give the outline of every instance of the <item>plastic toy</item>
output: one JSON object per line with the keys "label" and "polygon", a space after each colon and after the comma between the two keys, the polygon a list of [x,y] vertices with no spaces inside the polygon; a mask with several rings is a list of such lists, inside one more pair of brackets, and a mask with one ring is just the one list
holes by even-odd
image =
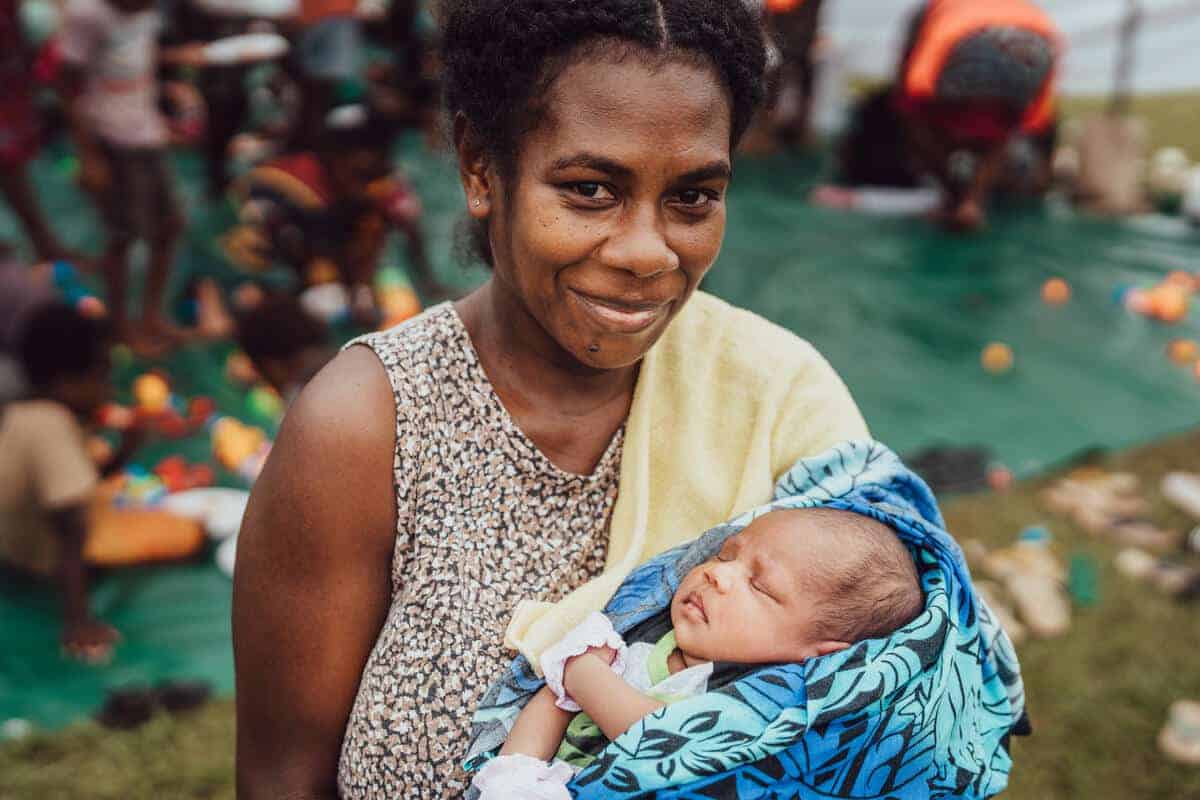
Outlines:
{"label": "plastic toy", "polygon": [[982,352],[981,361],[983,368],[988,372],[995,375],[1003,374],[1011,370],[1014,365],[1014,355],[1012,349],[1007,344],[996,342],[987,345]]}
{"label": "plastic toy", "polygon": [[256,416],[277,423],[284,413],[284,404],[282,399],[276,391],[263,383],[251,390],[247,398],[247,409]]}
{"label": "plastic toy", "polygon": [[1063,306],[1069,302],[1071,298],[1072,292],[1070,285],[1064,280],[1060,278],[1051,278],[1044,283],[1042,288],[1041,295],[1043,302],[1050,306],[1055,307]]}
{"label": "plastic toy", "polygon": [[193,397],[188,403],[187,416],[188,423],[197,427],[205,425],[209,422],[215,413],[216,409],[216,405],[211,398],[204,396]]}
{"label": "plastic toy", "polygon": [[156,373],[148,373],[136,379],[133,386],[133,393],[138,411],[146,414],[155,415],[163,414],[170,407],[170,389],[166,380],[160,375]]}
{"label": "plastic toy", "polygon": [[119,483],[120,491],[114,498],[114,505],[118,508],[152,507],[160,503],[167,494],[167,489],[159,477],[148,473],[137,465],[128,467]]}
{"label": "plastic toy", "polygon": [[77,300],[75,304],[77,310],[86,317],[94,319],[104,318],[107,314],[107,309],[104,303],[97,297],[90,295],[85,295]]}
{"label": "plastic toy", "polygon": [[1082,553],[1078,553],[1071,556],[1068,569],[1068,590],[1075,604],[1080,607],[1089,607],[1095,605],[1099,598],[1099,584],[1098,571],[1094,559],[1089,555]]}
{"label": "plastic toy", "polygon": [[191,465],[180,456],[172,456],[163,460],[155,467],[154,472],[169,493],[174,493],[209,486],[214,482],[215,478],[212,468],[205,464]]}
{"label": "plastic toy", "polygon": [[378,303],[383,319],[380,329],[388,329],[404,322],[420,313],[421,305],[416,293],[410,288],[401,286],[390,286],[382,289],[377,292]]}
{"label": "plastic toy", "polygon": [[120,431],[128,430],[134,425],[136,417],[134,411],[124,406],[113,404],[107,404],[99,409],[96,416],[97,422],[100,426],[108,429]]}
{"label": "plastic toy", "polygon": [[1188,366],[1200,360],[1200,344],[1193,340],[1187,339],[1177,339],[1172,341],[1168,344],[1167,351],[1168,357],[1175,363],[1182,366]]}
{"label": "plastic toy", "polygon": [[1001,465],[989,467],[987,474],[987,481],[989,486],[993,491],[1002,492],[1009,490],[1012,486],[1014,482],[1014,475],[1008,468]]}
{"label": "plastic toy", "polygon": [[221,417],[212,426],[212,442],[214,454],[220,464],[249,482],[253,482],[260,472],[270,450],[271,443],[262,429],[246,425],[231,417]]}

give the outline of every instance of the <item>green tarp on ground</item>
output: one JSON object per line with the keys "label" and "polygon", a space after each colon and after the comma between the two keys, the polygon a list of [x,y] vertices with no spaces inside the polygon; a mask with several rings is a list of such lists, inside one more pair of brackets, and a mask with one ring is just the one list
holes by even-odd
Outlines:
{"label": "green tarp on ground", "polygon": [[[919,221],[875,219],[812,208],[804,200],[818,170],[811,161],[783,157],[740,163],[731,197],[729,233],[723,255],[704,288],[762,314],[814,342],[848,382],[877,437],[904,453],[929,444],[982,444],[1019,473],[1028,473],[1089,447],[1122,447],[1195,425],[1200,409],[1200,385],[1163,355],[1168,341],[1179,336],[1200,336],[1195,316],[1173,329],[1129,314],[1112,300],[1121,285],[1156,282],[1173,269],[1200,271],[1200,235],[1169,223],[1135,225],[1076,217],[1063,209],[1011,209],[997,214],[987,234],[966,238],[944,234]],[[211,566],[203,564],[133,571],[105,578],[95,590],[95,609],[120,627],[125,637],[113,665],[100,670],[71,664],[58,657],[55,609],[50,591],[21,582],[0,585],[0,721],[17,716],[53,726],[92,712],[107,687],[172,678],[207,679],[220,691],[232,690],[228,581]],[[434,264],[445,279],[466,287],[481,279],[482,271],[458,267],[449,247],[461,202],[454,165],[409,139],[402,157],[423,199]],[[228,209],[200,207],[199,163],[188,156],[177,161],[192,223],[174,285],[196,274],[231,275],[218,256],[212,237],[231,219]],[[37,182],[52,219],[70,245],[94,251],[100,238],[89,206],[70,185],[69,162],[50,151],[36,165]],[[244,413],[242,394],[225,385],[221,371],[226,347],[180,353],[166,366],[183,393],[212,395],[228,413]],[[1013,372],[997,378],[980,369],[979,352],[990,341],[1007,342],[1017,355]],[[1040,284],[1056,274],[1071,281],[1075,297],[1065,309],[1048,309],[1039,299]],[[208,444],[200,438],[185,445],[189,458],[203,458]],[[149,465],[176,447],[165,442],[145,453]],[[0,215],[0,236],[14,236],[12,219]],[[131,366],[121,377],[124,386],[140,368]]]}

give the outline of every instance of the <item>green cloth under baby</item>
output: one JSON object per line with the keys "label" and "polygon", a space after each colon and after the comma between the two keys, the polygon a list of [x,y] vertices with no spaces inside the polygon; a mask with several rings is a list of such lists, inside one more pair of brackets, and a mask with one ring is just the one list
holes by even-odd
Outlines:
{"label": "green cloth under baby", "polygon": [[[713,670],[713,664],[702,664],[671,675],[668,660],[677,647],[675,632],[671,629],[653,645],[646,643],[634,643],[629,646],[626,655],[625,680],[633,686],[658,701],[669,704],[704,693]],[[578,769],[586,768],[610,742],[588,714],[580,712],[572,718],[556,757]]]}

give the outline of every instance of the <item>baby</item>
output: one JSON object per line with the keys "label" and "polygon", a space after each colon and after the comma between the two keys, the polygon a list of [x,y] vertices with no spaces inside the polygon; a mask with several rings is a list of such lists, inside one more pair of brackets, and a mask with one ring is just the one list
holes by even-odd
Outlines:
{"label": "baby", "polygon": [[886,636],[913,620],[924,609],[912,556],[890,527],[858,513],[822,508],[778,510],[758,518],[738,534],[730,537],[715,557],[688,572],[674,595],[669,609],[669,630],[654,641],[625,645],[602,615],[596,614],[540,659],[548,683],[527,705],[515,723],[500,754],[477,775],[474,784],[484,797],[569,798],[565,784],[607,744],[647,715],[668,703],[704,693],[733,666],[796,663],[845,649],[858,641]]}

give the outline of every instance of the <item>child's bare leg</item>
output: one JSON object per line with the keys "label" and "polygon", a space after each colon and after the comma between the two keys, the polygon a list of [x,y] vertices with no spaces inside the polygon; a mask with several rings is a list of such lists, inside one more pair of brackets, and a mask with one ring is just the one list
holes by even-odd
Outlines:
{"label": "child's bare leg", "polygon": [[167,318],[164,309],[165,295],[169,276],[183,228],[182,218],[171,209],[170,217],[162,222],[159,232],[150,242],[148,271],[143,300],[142,329],[147,335],[163,337],[174,344],[185,337],[184,333]]}
{"label": "child's bare leg", "polygon": [[108,312],[117,336],[122,341],[128,342],[134,338],[128,315],[129,257],[132,241],[125,233],[113,233],[100,261],[100,267],[106,284]]}
{"label": "child's bare leg", "polygon": [[197,331],[200,337],[209,340],[225,339],[233,336],[235,323],[227,308],[220,288],[211,278],[200,282],[196,289],[197,317]]}

